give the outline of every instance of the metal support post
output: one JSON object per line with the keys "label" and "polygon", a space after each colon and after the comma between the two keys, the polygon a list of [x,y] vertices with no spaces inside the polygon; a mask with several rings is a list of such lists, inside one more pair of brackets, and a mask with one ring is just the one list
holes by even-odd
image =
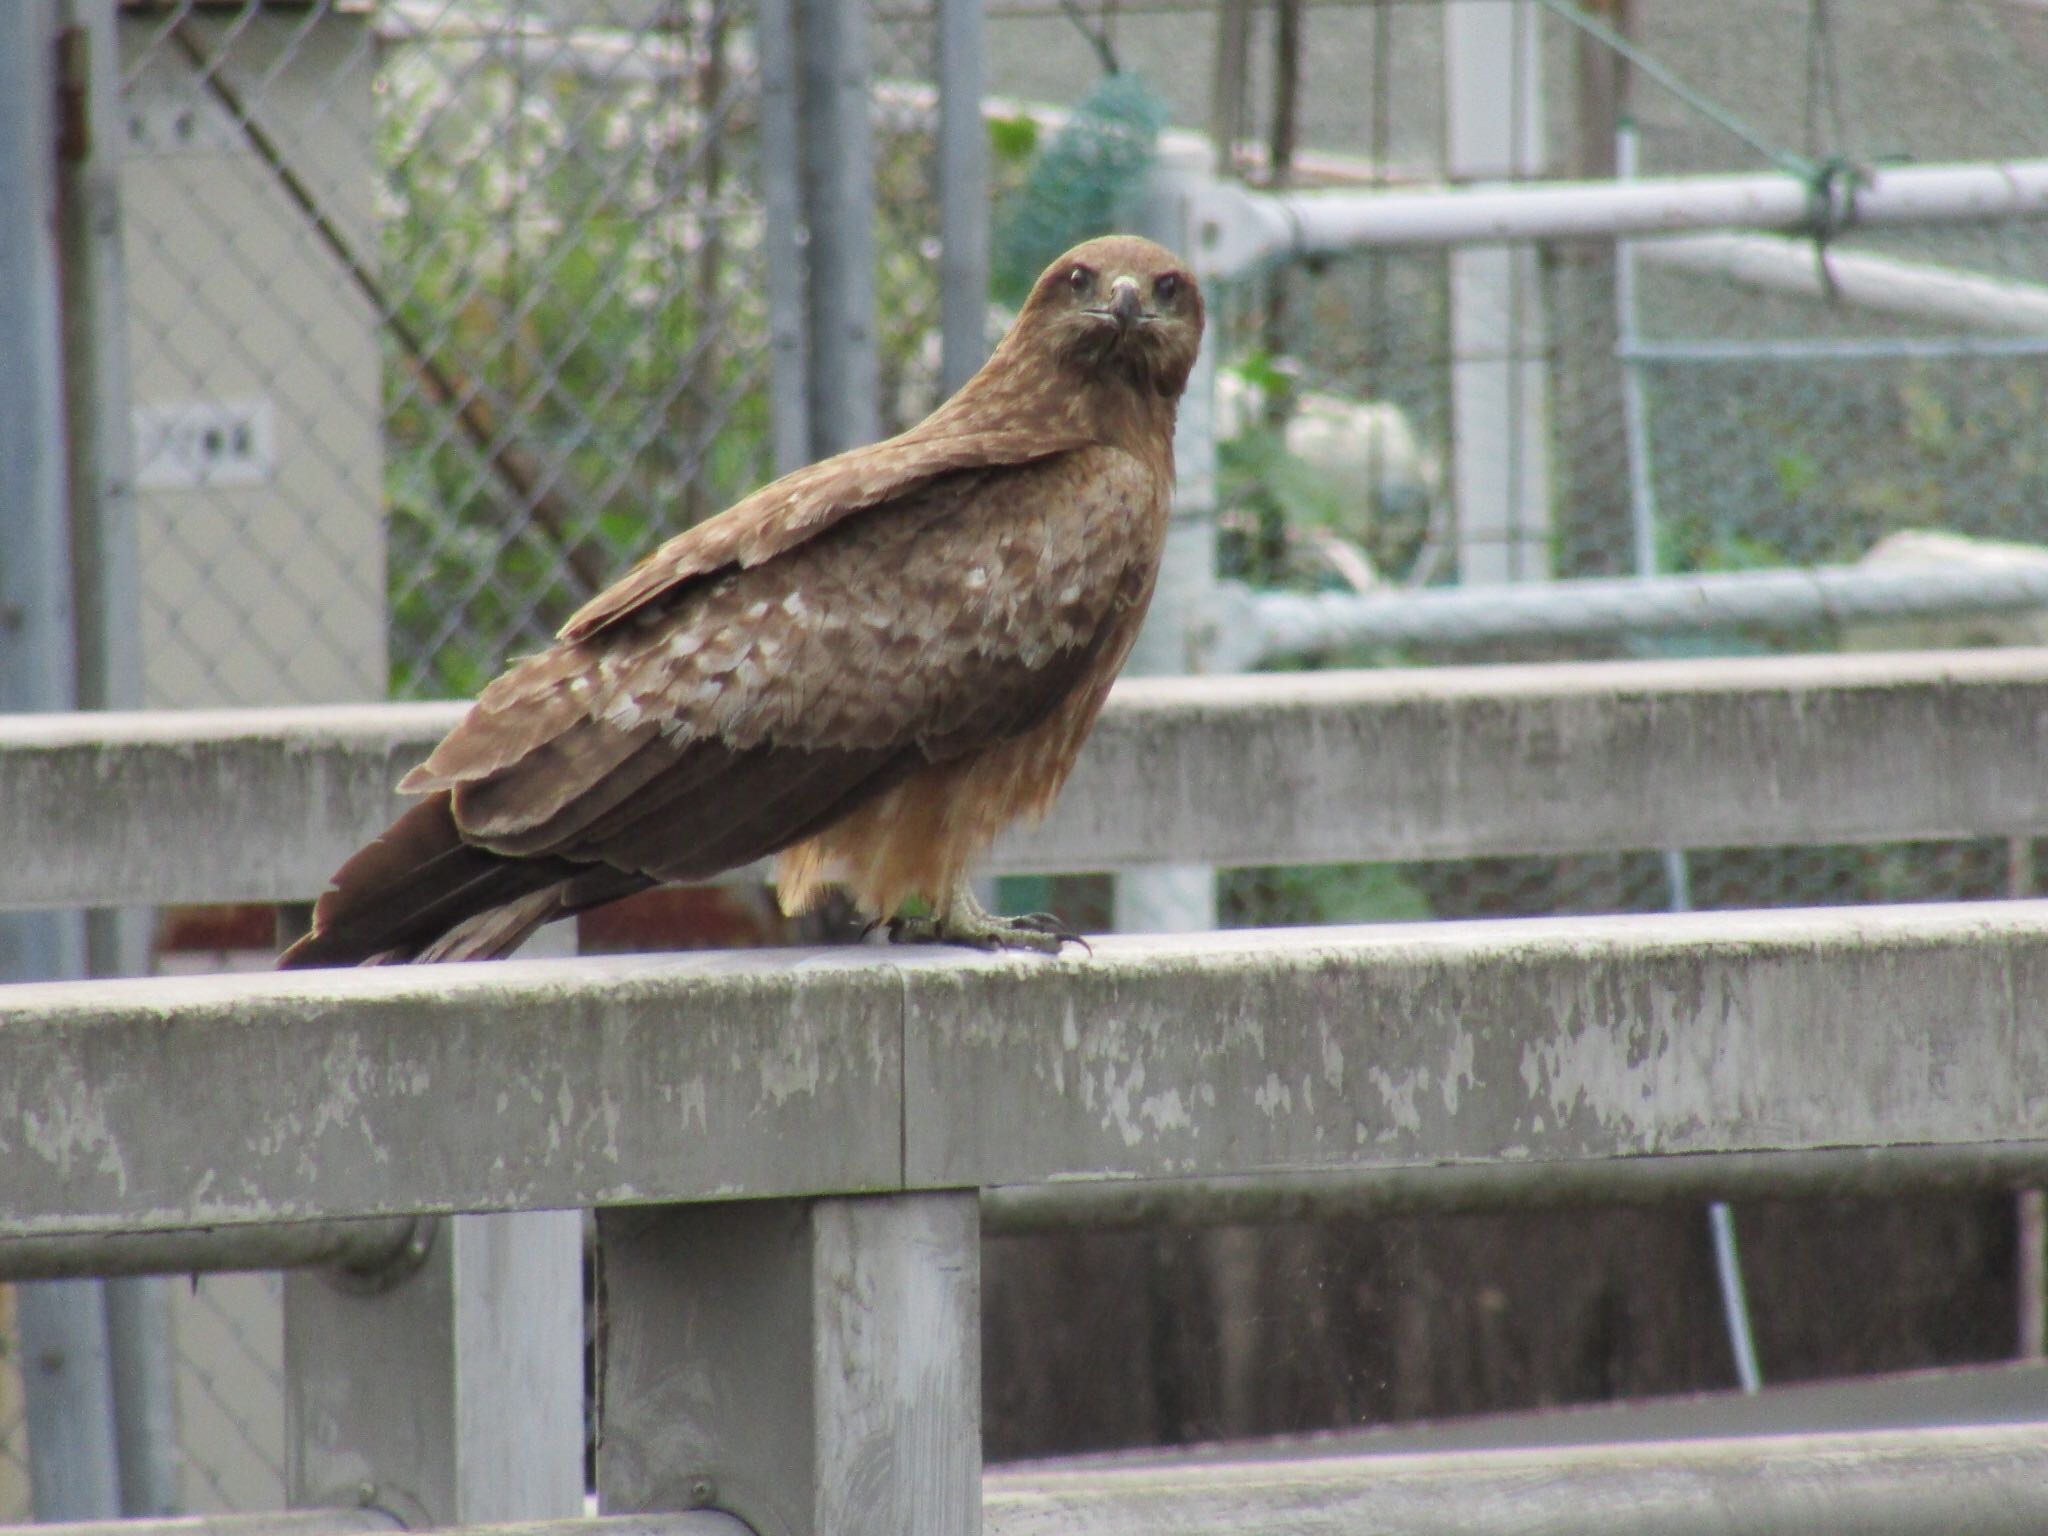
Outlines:
{"label": "metal support post", "polygon": [[609,1515],[717,1507],[769,1536],[974,1536],[981,1528],[978,1197],[972,1190],[937,1193],[604,1210],[599,1213],[601,1374],[598,1481],[601,1510]]}
{"label": "metal support post", "polygon": [[76,1280],[25,1284],[17,1291],[17,1320],[21,1336],[25,1400],[29,1434],[30,1490],[38,1521],[110,1520],[122,1513],[109,1379],[108,1332],[102,1283]]}
{"label": "metal support post", "polygon": [[[1454,247],[1449,255],[1451,305],[1453,484],[1458,526],[1459,574],[1461,582],[1538,580],[1551,574],[1546,363],[1536,251],[1527,246]],[[1448,169],[1454,178],[1527,176],[1542,170],[1542,125],[1537,20],[1532,0],[1473,0],[1444,8]]]}
{"label": "metal support post", "polygon": [[984,81],[983,0],[940,0],[938,18],[939,125],[937,151],[937,176],[940,225],[941,393],[950,395],[981,367],[988,357],[989,225],[987,174],[987,131],[980,112]]}
{"label": "metal support post", "polygon": [[873,441],[879,434],[879,380],[875,330],[874,198],[868,39],[870,20],[867,0],[796,0],[802,188],[808,234],[810,350],[809,405],[812,456],[821,457]]}
{"label": "metal support post", "polygon": [[[1180,405],[1175,436],[1176,481],[1172,520],[1152,605],[1126,668],[1128,675],[1175,675],[1203,669],[1201,659],[1215,650],[1209,641],[1216,591],[1216,452],[1214,420],[1216,325],[1212,322]],[[1124,871],[1115,880],[1114,926],[1121,932],[1176,932],[1213,930],[1217,922],[1215,871],[1207,865],[1163,864]],[[1163,156],[1145,219],[1149,233],[1190,261],[1197,261],[1195,196],[1210,176],[1206,158],[1178,162]]]}
{"label": "metal support post", "polygon": [[795,0],[761,0],[756,29],[760,76],[760,148],[770,363],[770,403],[775,470],[780,475],[804,466],[812,458],[809,398],[808,303],[804,253],[805,237],[803,162],[798,103]]}
{"label": "metal support post", "polygon": [[[57,15],[49,0],[26,0],[0,8],[0,209],[0,331],[9,355],[0,372],[0,620],[0,710],[47,711],[73,707],[77,682],[69,540],[57,195]],[[100,1283],[88,1279],[22,1288],[19,1304],[34,1505],[41,1520],[111,1518],[120,1512],[109,1381],[104,1293]],[[0,979],[25,980],[81,976],[85,966],[84,924],[75,913],[0,914]]]}
{"label": "metal support post", "polygon": [[103,1281],[121,1512],[124,1517],[165,1517],[179,1513],[179,1451],[171,1322],[171,1299],[166,1280],[154,1277],[130,1277]]}
{"label": "metal support post", "polygon": [[[139,549],[132,492],[124,275],[119,197],[120,90],[115,0],[59,0],[55,67],[59,125],[55,169],[61,295],[67,502],[74,625],[74,701],[85,709],[134,708],[141,704]],[[136,1278],[103,1283],[108,1372],[123,1516],[158,1516],[176,1513],[178,1456],[168,1292],[160,1279]],[[87,968],[97,976],[141,975],[148,968],[150,913],[137,907],[84,913],[82,938]]]}

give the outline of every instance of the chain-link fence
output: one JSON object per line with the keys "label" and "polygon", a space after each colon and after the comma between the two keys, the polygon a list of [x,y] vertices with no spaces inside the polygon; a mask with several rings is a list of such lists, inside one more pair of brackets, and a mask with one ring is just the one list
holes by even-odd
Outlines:
{"label": "chain-link fence", "polygon": [[20,1333],[16,1324],[14,1288],[0,1286],[0,1521],[22,1522],[32,1518],[31,1496]]}
{"label": "chain-link fence", "polygon": [[[468,695],[659,537],[726,506],[772,467],[759,10],[719,0],[154,0],[123,5],[123,184],[147,704],[173,706]],[[1265,585],[1407,585],[1452,579],[1461,565],[1455,369],[1519,348],[1536,369],[1509,440],[1543,447],[1525,469],[1541,566],[1557,576],[1631,572],[1645,493],[1654,501],[1655,559],[1668,572],[1856,560],[1904,529],[2048,543],[2041,361],[2023,324],[1853,301],[1825,275],[1813,244],[1775,241],[1776,280],[1640,249],[1626,306],[1612,241],[1536,251],[1520,341],[1458,336],[1451,257],[1417,250],[1290,266],[1218,293],[1227,571]],[[1445,4],[990,0],[987,19],[991,183],[999,232],[1060,139],[1058,125],[1116,64],[1182,129],[1223,129],[1250,181],[1422,184],[1450,175]],[[1760,140],[1817,161],[2004,159],[2048,153],[2048,12],[1999,0],[1745,0],[1719,7],[1637,0],[1597,8]],[[2032,888],[2034,849],[1992,842],[1898,848],[1724,850],[1674,863],[1658,854],[1230,873],[1225,918],[1250,923],[1661,908],[1996,896]],[[907,426],[936,402],[939,371],[933,12],[916,0],[874,3],[876,343],[882,428]],[[276,1285],[252,1278],[203,1281],[179,1299],[186,1498],[191,1509],[254,1507],[281,1499]],[[1534,138],[1516,156],[1547,174],[1611,175],[1618,85],[1611,55],[1556,7],[1524,9]],[[1830,259],[1874,258],[1912,276],[2048,284],[2048,238],[2028,224],[1838,236]],[[1723,125],[1637,77],[1627,94],[1645,174],[1757,168],[1763,160]],[[1932,627],[1853,634],[1746,634],[1740,646],[1899,644],[2016,636]],[[1115,206],[1130,164],[1092,161],[1054,207]],[[0,1471],[21,1444],[0,1388]]]}

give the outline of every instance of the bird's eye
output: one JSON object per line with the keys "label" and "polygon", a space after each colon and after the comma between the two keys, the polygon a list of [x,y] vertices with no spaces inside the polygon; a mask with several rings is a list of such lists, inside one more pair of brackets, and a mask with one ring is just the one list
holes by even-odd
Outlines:
{"label": "bird's eye", "polygon": [[1085,265],[1076,265],[1065,276],[1070,287],[1078,294],[1086,294],[1094,285],[1095,273]]}
{"label": "bird's eye", "polygon": [[1174,301],[1183,288],[1183,280],[1177,273],[1166,273],[1156,278],[1153,285],[1154,298],[1161,303],[1170,303]]}

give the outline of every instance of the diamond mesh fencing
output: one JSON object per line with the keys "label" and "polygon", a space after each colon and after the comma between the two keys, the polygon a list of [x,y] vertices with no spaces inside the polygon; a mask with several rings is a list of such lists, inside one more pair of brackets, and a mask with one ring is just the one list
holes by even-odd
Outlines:
{"label": "diamond mesh fencing", "polygon": [[[1281,266],[1222,293],[1219,409],[1225,573],[1261,586],[1388,591],[1486,575],[1588,577],[1874,563],[1897,569],[1943,557],[2000,562],[2003,542],[2048,545],[2042,359],[2048,355],[2048,227],[2020,222],[1842,231],[1829,240],[1763,235],[1635,242],[1560,242],[1529,249],[1503,318],[1461,298],[1460,258],[1439,249],[1378,252]],[[1708,101],[1686,102],[1638,73],[1624,95],[1641,176],[1769,170],[1758,146],[1817,165],[2022,159],[2047,153],[2048,26],[2025,8],[1933,0],[1879,7],[1755,0],[1730,10],[1637,0],[1592,8]],[[1445,8],[1388,1],[1301,11],[1289,134],[1283,6],[1244,8],[1244,63],[1226,71],[1215,50],[1232,6],[1092,9],[1119,60],[1165,96],[1177,124],[1232,126],[1238,171],[1251,184],[1408,185],[1455,179],[1447,137]],[[1987,841],[1931,847],[1709,850],[1675,864],[1659,854],[1311,871],[1237,871],[1224,876],[1225,920],[1242,924],[2000,897],[2034,889],[2032,849]],[[2037,619],[1956,619],[1759,630],[1707,639],[1332,651],[1308,666],[2036,643],[2048,635]],[[1559,6],[1526,7],[1521,26],[1543,97],[1512,157],[1542,176],[1617,174],[1615,59]],[[1028,97],[1091,65],[1096,46],[1070,18],[1022,5],[994,24],[994,87]],[[1517,361],[1500,417],[1475,416],[1476,464],[1457,455],[1461,382]]]}
{"label": "diamond mesh fencing", "polygon": [[0,1522],[21,1523],[32,1518],[26,1422],[20,1337],[15,1318],[15,1291],[11,1287],[0,1287]]}
{"label": "diamond mesh fencing", "polygon": [[[469,695],[658,539],[729,504],[772,471],[756,8],[713,0],[153,0],[122,6],[124,210],[148,705],[243,705]],[[1532,251],[1517,337],[1460,332],[1451,257],[1415,250],[1282,267],[1218,293],[1225,573],[1266,586],[1412,587],[1454,579],[1471,555],[1453,448],[1459,367],[1527,362],[1508,430],[1533,577],[1630,573],[1647,492],[1660,570],[1705,571],[1920,555],[1897,535],[1925,530],[2048,544],[2048,435],[2035,313],[1958,298],[1986,279],[2048,302],[2048,230],[2020,224],[1840,234],[1823,262],[1813,242],[1759,237],[1773,276],[1639,247],[1625,313],[1611,241]],[[990,175],[998,230],[1110,60],[1131,73],[1178,128],[1225,128],[1246,179],[1358,185],[1437,182],[1447,174],[1444,5],[1403,0],[1280,5],[992,0],[987,9]],[[2048,11],[1990,0],[1901,0],[1882,8],[1804,0],[1639,0],[1602,10],[1759,137],[1814,159],[2011,159],[2048,153]],[[1934,845],[1483,861],[1226,874],[1225,920],[1262,923],[1990,897],[2034,888],[2032,847],[1988,841]],[[883,430],[900,430],[937,403],[939,362],[932,7],[874,3],[876,335]],[[265,1507],[283,1496],[275,1277],[232,1277],[179,1287],[186,1499],[193,1510]],[[1531,160],[1551,173],[1612,174],[1612,114],[1588,127],[1581,105],[1608,56],[1554,11],[1527,13],[1543,95]],[[1740,138],[1638,78],[1631,93],[1643,175],[1760,168]],[[2035,639],[2029,625],[1976,622],[1735,636],[1742,650]],[[1315,657],[1313,665],[1615,654],[1564,641],[1550,646]],[[20,1461],[19,1400],[0,1371],[0,1515]],[[1258,1428],[1193,1417],[1175,1434]]]}

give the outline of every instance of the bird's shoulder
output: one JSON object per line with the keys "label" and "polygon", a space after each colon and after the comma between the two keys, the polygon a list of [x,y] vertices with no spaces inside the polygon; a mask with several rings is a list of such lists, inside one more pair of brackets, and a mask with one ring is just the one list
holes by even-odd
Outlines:
{"label": "bird's shoulder", "polygon": [[828,458],[763,486],[723,512],[669,539],[572,616],[559,633],[562,640],[585,640],[687,582],[728,567],[750,568],[800,545],[849,517],[920,490],[937,478],[962,471],[1027,464],[1088,447],[1093,438],[1063,426],[1010,425],[936,432],[929,423],[907,434]]}

